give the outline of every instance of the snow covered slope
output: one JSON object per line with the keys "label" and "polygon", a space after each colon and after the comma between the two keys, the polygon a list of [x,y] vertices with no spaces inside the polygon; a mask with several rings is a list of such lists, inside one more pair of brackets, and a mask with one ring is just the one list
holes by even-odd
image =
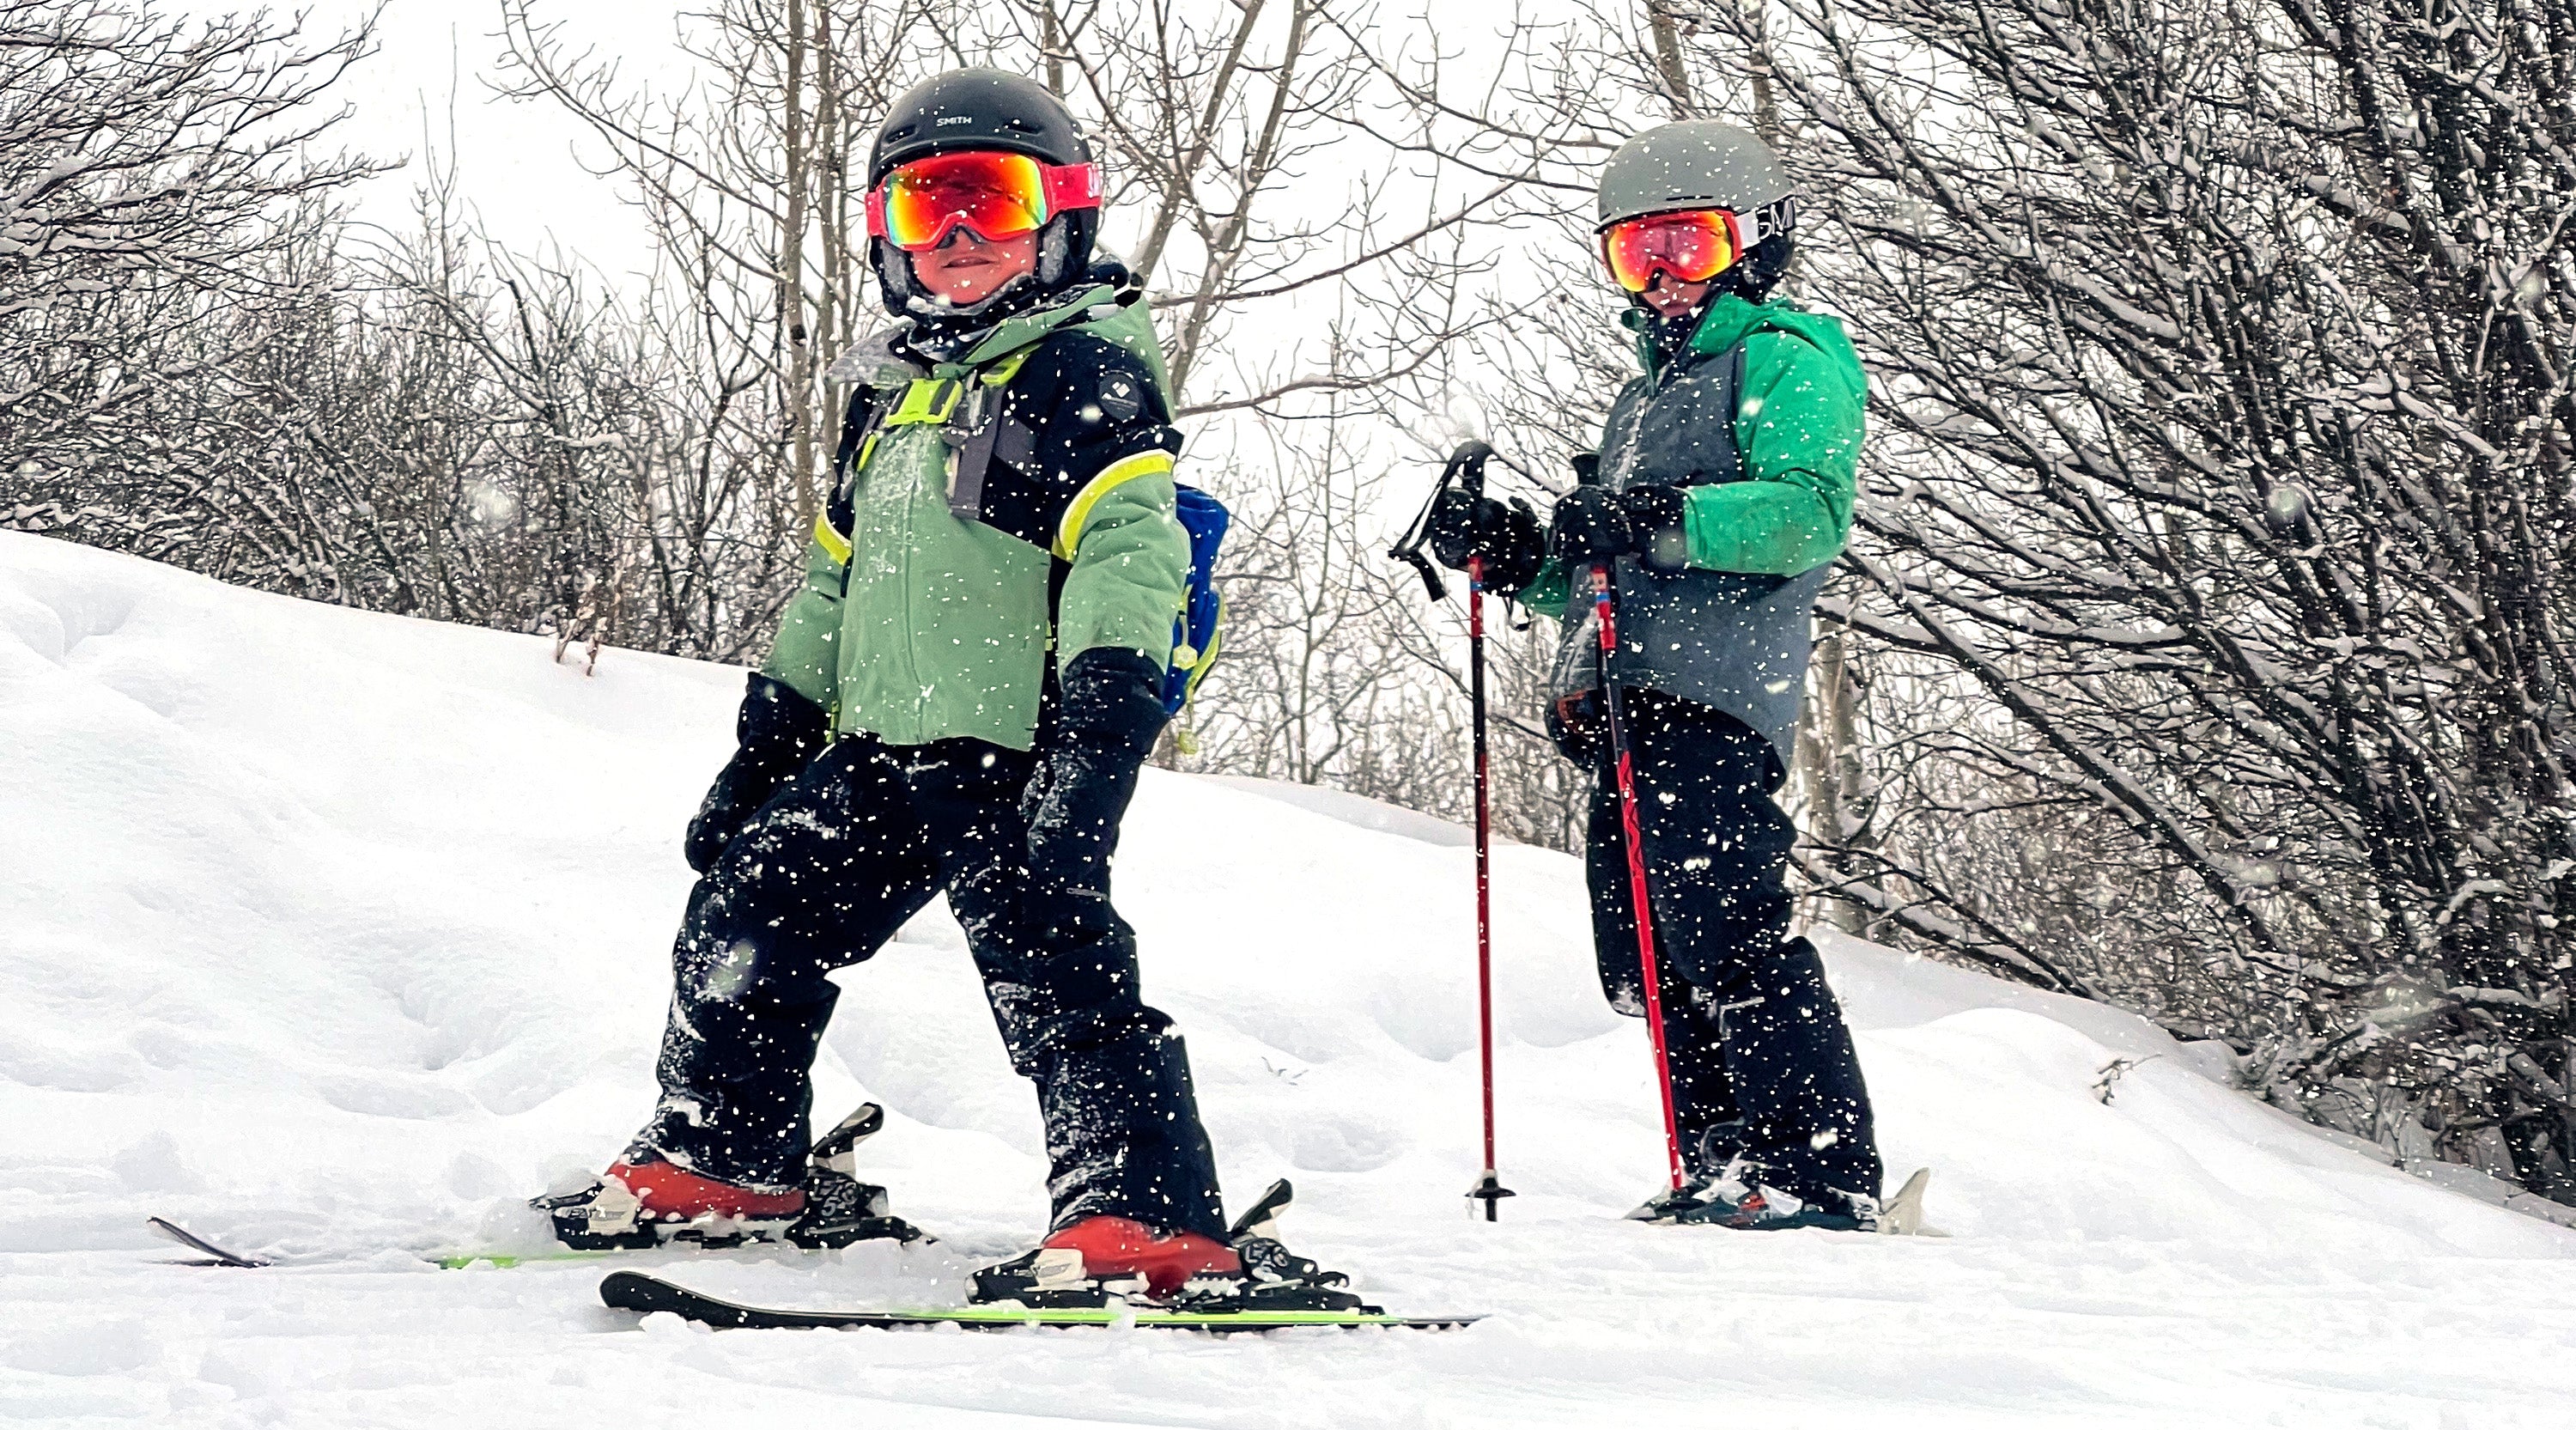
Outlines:
{"label": "snow covered slope", "polygon": [[[1363,804],[1229,782],[1149,775],[1130,827],[1118,896],[1143,933],[1149,993],[1185,1026],[1228,1188],[1239,1200],[1282,1173],[1300,1185],[1290,1238],[1396,1310],[1493,1312],[1457,1334],[1303,1333],[1223,1342],[1132,1333],[711,1333],[598,1308],[595,1262],[436,1271],[422,1254],[527,1242],[526,1194],[603,1164],[648,1108],[669,936],[688,885],[678,832],[726,749],[740,672],[612,651],[593,678],[548,662],[545,642],[250,595],[126,558],[0,533],[0,1423],[220,1426],[1633,1426],[2566,1426],[2576,1420],[2576,1234],[2473,1202],[2346,1152],[2208,1079],[2192,1053],[2127,1017],[1846,942],[1829,959],[1858,1027],[1891,1168],[1938,1167],[1930,1212],[1951,1240],[1652,1229],[1616,1219],[1657,1182],[1660,1150],[1642,1028],[1607,1012],[1593,984],[1576,863],[1526,848],[1499,852],[1504,1222],[1470,1222],[1460,1196],[1475,1172],[1469,854],[1453,829]],[[990,1028],[954,922],[936,910],[851,974],[820,1068],[819,1113],[877,1097],[894,1115],[865,1162],[939,1246],[698,1262],[694,1279],[781,1302],[898,1304],[953,1299],[969,1266],[1026,1245],[1044,1216],[1037,1118]],[[142,1226],[156,1212],[285,1264],[253,1273],[179,1268]],[[2105,1107],[2090,1089],[2114,1057],[2141,1059]]]}

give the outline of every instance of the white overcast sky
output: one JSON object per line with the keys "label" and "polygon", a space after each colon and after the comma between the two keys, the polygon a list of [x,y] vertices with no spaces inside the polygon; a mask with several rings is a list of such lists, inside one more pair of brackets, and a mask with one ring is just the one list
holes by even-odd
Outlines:
{"label": "white overcast sky", "polygon": [[[613,275],[650,262],[641,227],[611,181],[590,176],[576,155],[586,150],[597,164],[600,147],[554,105],[498,100],[490,89],[500,51],[498,0],[385,0],[377,32],[378,49],[341,84],[338,101],[352,112],[334,131],[340,145],[382,160],[409,159],[408,164],[364,185],[353,196],[357,217],[396,228],[409,221],[411,193],[423,182],[424,133],[443,151],[451,145],[449,96],[453,94],[453,145],[461,195],[477,209],[496,238],[521,251],[547,246],[550,240]],[[650,80],[657,89],[686,80],[685,59],[674,47],[675,16],[700,0],[538,0],[539,13],[564,20],[569,43],[617,58],[628,83]],[[334,36],[377,7],[377,0],[270,0],[277,15],[303,8],[310,35]],[[259,0],[162,0],[157,9],[182,16],[206,17],[254,9]]]}

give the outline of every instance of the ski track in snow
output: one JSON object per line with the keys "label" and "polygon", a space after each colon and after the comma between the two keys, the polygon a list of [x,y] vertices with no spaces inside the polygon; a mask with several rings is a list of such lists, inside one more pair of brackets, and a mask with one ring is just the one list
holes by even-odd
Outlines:
{"label": "ski track in snow", "polygon": [[[602,1166],[649,1109],[671,934],[688,888],[679,832],[728,750],[740,671],[612,650],[591,679],[547,660],[548,642],[248,594],[132,559],[0,532],[0,1198],[0,1423],[55,1426],[763,1425],[1508,1427],[1681,1425],[2565,1427],[2576,1420],[2576,1235],[2380,1167],[2216,1082],[2217,1063],[2125,1015],[1842,940],[1828,948],[1875,1096],[1892,1181],[1929,1162],[1937,1239],[1650,1229],[1617,1218],[1658,1183],[1662,1145],[1642,1028],[1607,1011],[1595,986],[1576,861],[1514,846],[1496,855],[1504,1221],[1464,1215],[1477,1162],[1470,856],[1456,830],[1362,802],[1149,772],[1124,841],[1117,897],[1142,934],[1148,994],[1182,1023],[1230,1196],[1295,1178],[1289,1238],[1395,1311],[1491,1313],[1459,1333],[1305,1332],[1221,1340],[1146,1332],[716,1332],[599,1307],[596,1260],[441,1272],[423,1254],[540,1245],[524,1197]],[[861,1163],[937,1246],[630,1259],[721,1293],[778,1304],[900,1305],[955,1300],[972,1265],[1025,1247],[1045,1215],[1034,1100],[1007,1068],[953,921],[936,906],[872,963],[853,970],[818,1069],[818,1119],[876,1097],[891,1115]],[[155,1212],[278,1268],[193,1269],[143,1225]],[[2126,1073],[2108,1107],[2090,1089],[2112,1058],[2157,1056]]]}

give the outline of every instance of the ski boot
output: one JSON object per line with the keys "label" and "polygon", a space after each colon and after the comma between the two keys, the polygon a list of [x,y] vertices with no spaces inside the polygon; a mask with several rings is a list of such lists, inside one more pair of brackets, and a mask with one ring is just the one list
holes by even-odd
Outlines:
{"label": "ski boot", "polygon": [[1657,1224],[1714,1225],[1731,1229],[1767,1231],[1811,1228],[1851,1231],[1878,1230],[1877,1198],[1845,1193],[1830,1194],[1840,1207],[1807,1201],[1758,1181],[1763,1167],[1739,1157],[1718,1172],[1694,1178],[1679,1189],[1667,1189],[1628,1214],[1628,1218]]}
{"label": "ski boot", "polygon": [[836,1248],[871,1238],[918,1239],[922,1234],[903,1220],[886,1215],[887,1192],[854,1178],[855,1146],[883,1126],[883,1109],[869,1102],[814,1144],[802,1186],[782,1190],[740,1186],[707,1177],[647,1151],[631,1151],[582,1192],[534,1199],[531,1206],[550,1214],[557,1239],[571,1249],[592,1251],[642,1249],[684,1241],[710,1249],[779,1241],[810,1249]]}
{"label": "ski boot", "polygon": [[1348,1278],[1288,1252],[1275,1238],[1275,1219],[1294,1194],[1282,1179],[1231,1228],[1226,1245],[1193,1233],[1163,1234],[1130,1219],[1105,1216],[1087,1218],[1053,1233],[1036,1251],[975,1273],[973,1303],[1016,1304],[1032,1309],[1099,1308],[1119,1302],[1147,1303],[1160,1309],[1217,1312],[1248,1310],[1317,1310],[1377,1312],[1340,1288]]}

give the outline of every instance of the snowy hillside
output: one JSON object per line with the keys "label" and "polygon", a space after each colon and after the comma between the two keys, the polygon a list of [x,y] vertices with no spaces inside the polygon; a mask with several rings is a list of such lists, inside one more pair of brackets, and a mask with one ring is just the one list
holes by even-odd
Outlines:
{"label": "snowy hillside", "polygon": [[[1463,1216],[1476,1153],[1468,849],[1452,827],[1311,791],[1150,774],[1130,826],[1117,894],[1142,934],[1149,992],[1186,1030],[1227,1189],[1238,1202],[1281,1173],[1301,1188],[1288,1238],[1397,1311],[1490,1311],[1476,1328],[1442,1335],[1320,1332],[1220,1341],[1135,1333],[708,1332],[600,1309],[595,1262],[438,1271],[425,1254],[531,1244],[523,1197],[603,1164],[649,1107],[669,936],[688,886],[679,830],[727,750],[739,671],[611,651],[594,677],[548,663],[546,642],[249,595],[126,558],[0,533],[0,1423],[57,1426],[1460,1426],[2552,1426],[2576,1424],[2576,1235],[2380,1167],[2213,1082],[2204,1059],[2129,1017],[1848,943],[1829,949],[1875,1095],[1890,1169],[1934,1164],[1934,1240],[1643,1228],[1616,1218],[1656,1185],[1661,1155],[1642,1028],[1608,1013],[1593,984],[1576,862],[1516,847],[1499,852],[1504,1222]],[[819,1071],[818,1115],[876,1097],[893,1116],[862,1162],[937,1246],[700,1262],[693,1278],[779,1302],[896,1304],[954,1300],[969,1266],[1027,1245],[1045,1212],[1033,1101],[1007,1068],[953,922],[936,909],[847,984]],[[180,1268],[142,1225],[155,1212],[285,1264],[248,1272]],[[2114,1058],[2136,1059],[2106,1107],[2092,1089]]]}

